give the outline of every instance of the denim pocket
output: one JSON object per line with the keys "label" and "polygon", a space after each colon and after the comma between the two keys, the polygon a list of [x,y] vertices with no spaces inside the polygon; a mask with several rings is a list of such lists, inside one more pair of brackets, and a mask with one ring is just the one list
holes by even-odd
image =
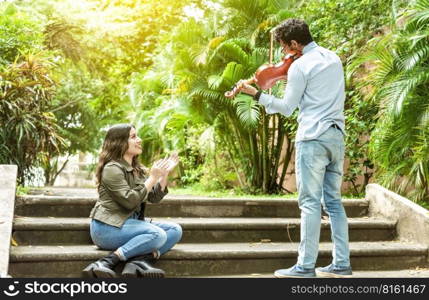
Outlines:
{"label": "denim pocket", "polygon": [[303,142],[300,151],[300,155],[299,159],[301,164],[301,168],[310,168],[316,172],[324,172],[326,167],[330,162],[331,158],[331,154],[329,148],[329,146],[322,142],[318,140],[307,141]]}

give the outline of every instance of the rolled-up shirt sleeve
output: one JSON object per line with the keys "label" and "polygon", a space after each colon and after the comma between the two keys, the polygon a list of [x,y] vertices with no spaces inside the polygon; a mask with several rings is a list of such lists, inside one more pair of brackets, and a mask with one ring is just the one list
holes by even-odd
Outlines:
{"label": "rolled-up shirt sleeve", "polygon": [[112,196],[113,199],[120,205],[125,208],[129,210],[133,210],[144,201],[147,200],[148,194],[146,187],[143,185],[139,185],[134,188],[130,187],[125,178],[125,174],[118,166],[114,165],[109,165],[104,167],[102,174],[102,183]]}
{"label": "rolled-up shirt sleeve", "polygon": [[157,183],[148,194],[148,201],[152,203],[156,203],[160,202],[163,198],[168,192],[168,188],[166,186],[164,190],[163,191],[160,183]]}
{"label": "rolled-up shirt sleeve", "polygon": [[296,66],[292,64],[289,70],[287,82],[284,96],[282,99],[263,93],[260,95],[259,102],[261,104],[265,107],[266,112],[269,114],[280,113],[285,116],[290,116],[298,106],[304,94],[305,88],[307,83],[304,75],[300,69]]}

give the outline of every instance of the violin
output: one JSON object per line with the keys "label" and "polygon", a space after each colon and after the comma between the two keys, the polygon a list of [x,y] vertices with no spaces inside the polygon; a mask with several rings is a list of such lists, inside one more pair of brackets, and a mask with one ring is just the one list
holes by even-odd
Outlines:
{"label": "violin", "polygon": [[281,62],[275,65],[271,64],[265,64],[259,67],[252,78],[245,80],[241,80],[229,91],[225,92],[224,96],[227,98],[234,98],[241,90],[244,84],[251,84],[255,83],[260,89],[264,90],[269,89],[273,87],[277,81],[282,80],[286,80],[288,71],[292,63],[297,59],[302,56],[302,53],[297,51],[291,51],[285,56]]}

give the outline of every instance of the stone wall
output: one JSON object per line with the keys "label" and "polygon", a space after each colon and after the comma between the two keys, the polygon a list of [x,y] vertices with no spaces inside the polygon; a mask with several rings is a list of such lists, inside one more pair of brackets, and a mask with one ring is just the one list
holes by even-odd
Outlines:
{"label": "stone wall", "polygon": [[6,277],[8,270],[10,245],[14,212],[17,175],[17,165],[0,165],[0,242],[0,277]]}
{"label": "stone wall", "polygon": [[395,220],[397,221],[397,231],[399,239],[405,241],[414,241],[429,246],[429,211],[413,202],[377,184],[369,184],[366,188],[366,197],[370,202],[369,210],[370,216],[379,217]]}

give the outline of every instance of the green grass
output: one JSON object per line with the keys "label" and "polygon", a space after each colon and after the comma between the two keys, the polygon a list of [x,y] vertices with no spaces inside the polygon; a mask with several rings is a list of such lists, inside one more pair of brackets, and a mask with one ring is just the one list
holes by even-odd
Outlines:
{"label": "green grass", "polygon": [[30,187],[26,187],[19,185],[18,185],[16,189],[16,195],[19,196],[27,195],[29,191],[32,188]]}
{"label": "green grass", "polygon": [[[298,198],[298,193],[284,194],[262,194],[264,193],[252,194],[246,193],[241,190],[237,189],[219,190],[215,190],[209,191],[200,185],[196,184],[195,185],[183,187],[169,187],[169,193],[173,195],[187,195],[207,197],[213,197],[244,198],[266,198],[273,199],[277,198],[288,199],[294,199]],[[17,195],[23,195],[28,194],[29,190],[42,190],[47,188],[45,187],[26,187],[18,186],[17,191]],[[344,199],[360,199],[365,198],[355,196],[346,193],[342,195]],[[83,187],[86,188],[94,188],[92,187]]]}
{"label": "green grass", "polygon": [[297,193],[287,194],[277,194],[273,195],[267,194],[248,194],[241,191],[232,189],[228,190],[218,191],[208,191],[204,189],[198,185],[191,186],[174,188],[169,188],[169,193],[176,195],[187,195],[209,197],[217,197],[240,198],[280,198],[284,199],[297,198]]}
{"label": "green grass", "polygon": [[[294,199],[298,198],[298,193],[284,194],[251,194],[245,193],[238,189],[232,189],[220,191],[221,190],[209,191],[198,184],[193,184],[195,185],[183,187],[169,188],[171,194],[178,195],[187,195],[208,197],[212,197],[247,198],[275,198],[290,199]],[[365,196],[359,196],[353,195],[349,193],[345,193],[342,195],[343,199],[363,199]]]}

